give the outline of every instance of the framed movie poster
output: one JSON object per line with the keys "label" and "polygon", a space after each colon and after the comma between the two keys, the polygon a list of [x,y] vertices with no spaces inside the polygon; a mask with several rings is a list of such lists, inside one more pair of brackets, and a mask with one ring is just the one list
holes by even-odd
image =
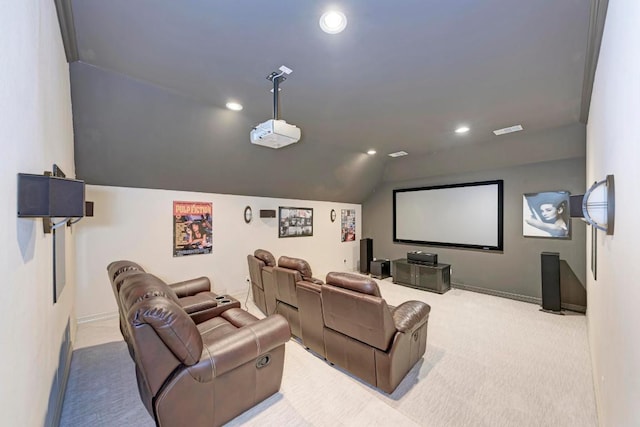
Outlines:
{"label": "framed movie poster", "polygon": [[355,209],[341,209],[341,242],[355,241],[356,237],[356,213]]}
{"label": "framed movie poster", "polygon": [[174,238],[173,251],[173,256],[176,257],[200,254],[212,254],[212,203],[200,202],[173,201],[173,234]]}
{"label": "framed movie poster", "polygon": [[284,207],[279,207],[279,238],[292,237],[313,236],[313,208]]}
{"label": "framed movie poster", "polygon": [[529,193],[523,195],[523,236],[530,237],[562,238],[567,239],[571,236],[571,224],[569,210],[570,193],[567,191],[555,191],[551,192]]}

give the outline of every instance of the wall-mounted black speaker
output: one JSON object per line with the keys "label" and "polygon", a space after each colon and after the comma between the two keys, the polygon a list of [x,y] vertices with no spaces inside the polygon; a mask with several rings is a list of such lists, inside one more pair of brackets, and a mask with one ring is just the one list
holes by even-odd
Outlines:
{"label": "wall-mounted black speaker", "polygon": [[276,211],[274,210],[260,210],[260,218],[275,218],[276,216]]}
{"label": "wall-mounted black speaker", "polygon": [[83,217],[85,208],[85,186],[84,181],[43,175],[26,174],[18,173],[18,217]]}
{"label": "wall-mounted black speaker", "polygon": [[360,272],[369,274],[370,270],[370,264],[373,258],[373,242],[371,238],[364,238],[360,240]]}
{"label": "wall-mounted black speaker", "polygon": [[569,203],[569,212],[571,218],[583,218],[582,204],[584,198],[584,194],[580,195],[571,195]]}
{"label": "wall-mounted black speaker", "polygon": [[88,217],[93,217],[94,215],[94,202],[90,201],[86,201],[85,204],[85,216]]}
{"label": "wall-mounted black speaker", "polygon": [[559,253],[551,252],[542,252],[541,257],[542,296],[542,306],[543,310],[557,312],[561,311],[560,275],[560,266]]}

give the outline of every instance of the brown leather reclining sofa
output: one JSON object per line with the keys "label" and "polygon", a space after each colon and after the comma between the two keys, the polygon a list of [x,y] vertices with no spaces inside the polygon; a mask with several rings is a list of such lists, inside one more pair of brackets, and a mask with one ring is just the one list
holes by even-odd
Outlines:
{"label": "brown leather reclining sofa", "polygon": [[276,265],[274,256],[268,251],[261,249],[257,249],[254,253],[247,256],[253,299],[257,307],[266,315],[275,313],[276,307],[275,285],[273,275],[273,269]]}
{"label": "brown leather reclining sofa", "polygon": [[407,301],[396,307],[390,307],[381,296],[377,283],[372,279],[354,274],[333,272],[327,275],[325,284],[321,286],[322,308],[324,323],[324,341],[327,360],[345,369],[370,384],[388,393],[393,392],[408,372],[424,354],[426,349],[427,327],[430,306],[420,301]]}
{"label": "brown leather reclining sofa", "polygon": [[382,297],[376,281],[361,275],[333,272],[326,275],[326,283],[312,277],[312,272],[308,263],[303,259],[281,256],[272,271],[275,286],[276,312],[286,317],[291,327],[292,335],[300,339],[303,345],[333,364],[337,365],[370,384],[388,393],[392,393],[412,367],[421,359],[426,350],[427,328],[430,306],[420,301],[407,301],[397,307],[388,306]]}
{"label": "brown leather reclining sofa", "polygon": [[[233,303],[223,295],[218,295],[210,291],[211,287],[210,280],[206,277],[199,277],[167,285],[170,290],[166,290],[178,304],[188,313],[195,323],[199,323],[218,315],[224,310],[233,307],[241,307],[237,301]],[[120,320],[120,330],[129,347],[129,351],[133,357],[132,350],[127,330],[124,326],[126,322],[126,312],[120,309],[120,303],[119,292],[123,281],[146,271],[139,264],[128,260],[120,260],[109,263],[107,270],[117,304],[119,308]]]}
{"label": "brown leather reclining sofa", "polygon": [[304,346],[324,357],[325,353],[323,335],[322,304],[320,294],[320,288],[323,282],[313,277],[311,267],[304,259],[282,256],[278,260],[278,266],[273,268],[273,275],[275,284],[276,304],[276,312],[286,317],[289,322],[293,336],[298,337]]}
{"label": "brown leather reclining sofa", "polygon": [[143,403],[158,426],[220,426],[278,391],[281,383],[284,360],[284,345],[290,336],[290,328],[283,316],[273,315],[261,320],[239,308],[218,306],[219,311],[197,325],[181,305],[174,291],[159,278],[139,270],[136,274],[131,274],[121,279],[118,289],[119,310],[124,321],[125,336],[135,363],[138,388]]}

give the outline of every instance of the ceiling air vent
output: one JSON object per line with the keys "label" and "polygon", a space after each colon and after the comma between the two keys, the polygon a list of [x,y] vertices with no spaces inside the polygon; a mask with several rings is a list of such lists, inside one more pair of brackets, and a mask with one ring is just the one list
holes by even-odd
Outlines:
{"label": "ceiling air vent", "polygon": [[522,129],[524,128],[520,125],[515,125],[513,126],[504,128],[492,131],[496,135],[501,135],[524,130]]}
{"label": "ceiling air vent", "polygon": [[389,157],[394,157],[392,158],[400,157],[408,155],[408,153],[404,151],[400,151],[396,152],[388,154]]}

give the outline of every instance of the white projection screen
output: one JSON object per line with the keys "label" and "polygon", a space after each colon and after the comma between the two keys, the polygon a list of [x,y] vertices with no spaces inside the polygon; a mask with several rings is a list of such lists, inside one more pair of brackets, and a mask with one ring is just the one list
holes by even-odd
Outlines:
{"label": "white projection screen", "polygon": [[393,190],[393,242],[459,247],[503,251],[503,180],[490,181]]}

